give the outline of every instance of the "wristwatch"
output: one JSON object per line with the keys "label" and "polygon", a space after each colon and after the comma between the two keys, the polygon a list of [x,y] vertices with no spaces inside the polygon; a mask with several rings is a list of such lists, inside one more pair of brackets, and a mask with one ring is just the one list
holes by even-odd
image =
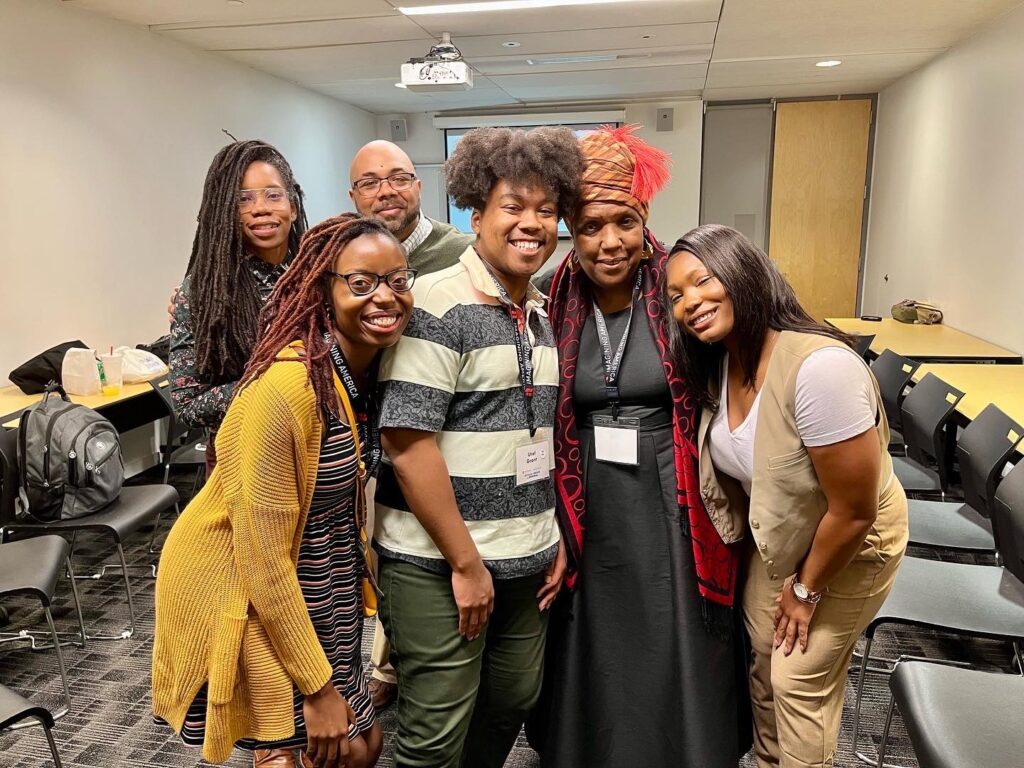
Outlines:
{"label": "wristwatch", "polygon": [[794,578],[792,585],[792,589],[795,596],[799,601],[805,604],[816,605],[822,598],[823,592],[810,590],[807,586],[803,584]]}

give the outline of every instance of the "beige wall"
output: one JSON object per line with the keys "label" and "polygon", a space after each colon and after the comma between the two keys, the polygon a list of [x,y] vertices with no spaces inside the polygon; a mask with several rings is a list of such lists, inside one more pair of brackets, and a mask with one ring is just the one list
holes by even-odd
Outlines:
{"label": "beige wall", "polygon": [[194,50],[134,27],[83,12],[56,0],[1,0],[0,5],[0,359],[0,383],[13,366],[49,345],[77,337],[97,347],[150,341],[168,331],[165,309],[170,288],[180,281],[189,256],[204,177],[213,154],[229,140],[222,128],[241,138],[262,138],[278,146],[290,161],[307,195],[311,223],[351,206],[346,195],[348,167],[354,149],[375,135],[373,115],[213,55]]}
{"label": "beige wall", "polygon": [[906,297],[936,302],[946,312],[945,323],[1020,352],[1024,351],[1024,321],[1021,310],[1024,293],[1024,9],[1022,5],[919,71],[900,80],[880,93],[864,288],[863,312],[887,315],[890,305]]}

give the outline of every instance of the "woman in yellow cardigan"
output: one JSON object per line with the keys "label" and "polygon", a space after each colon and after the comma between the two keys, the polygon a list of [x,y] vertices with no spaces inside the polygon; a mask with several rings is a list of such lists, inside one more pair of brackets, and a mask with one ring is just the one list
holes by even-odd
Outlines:
{"label": "woman in yellow cardigan", "polygon": [[666,269],[666,296],[681,333],[674,336],[691,388],[703,406],[698,436],[700,491],[705,506],[725,542],[746,539],[748,569],[742,588],[742,609],[752,648],[750,683],[755,729],[755,751],[759,767],[820,768],[833,765],[849,661],[855,641],[878,610],[892,586],[907,543],[907,502],[888,455],[889,432],[875,378],[841,333],[814,321],[800,305],[791,286],[767,256],[736,229],[706,224],[687,233],[673,246]]}
{"label": "woman in yellow cardigan", "polygon": [[296,766],[293,749],[302,749],[302,765],[356,768],[375,765],[382,744],[361,666],[362,580],[366,573],[360,537],[365,505],[362,485],[381,457],[372,396],[379,350],[398,341],[412,313],[411,289],[415,275],[397,241],[381,224],[348,214],[324,222],[306,233],[294,263],[279,282],[260,319],[265,328],[216,439],[219,462],[208,483],[176,522],[163,549],[156,589],[156,626],[153,657],[153,711],[213,763],[226,761],[235,745],[253,750],[255,766]]}

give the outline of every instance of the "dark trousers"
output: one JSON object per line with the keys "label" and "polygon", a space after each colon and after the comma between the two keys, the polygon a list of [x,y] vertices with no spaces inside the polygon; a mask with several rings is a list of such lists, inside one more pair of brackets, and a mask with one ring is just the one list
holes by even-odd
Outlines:
{"label": "dark trousers", "polygon": [[395,768],[502,768],[526,716],[537,700],[542,676],[547,614],[539,611],[536,595],[543,582],[543,573],[515,579],[495,580],[495,608],[484,633],[471,642],[458,634],[458,613],[449,576],[436,574],[409,563],[385,559],[381,565],[380,584],[383,594],[380,616],[391,643],[391,656],[398,678],[398,727],[394,757]]}

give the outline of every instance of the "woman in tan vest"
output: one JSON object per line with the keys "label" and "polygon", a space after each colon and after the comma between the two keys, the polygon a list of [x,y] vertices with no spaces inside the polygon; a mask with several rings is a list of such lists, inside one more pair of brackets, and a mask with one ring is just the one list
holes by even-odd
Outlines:
{"label": "woman in tan vest", "polygon": [[703,408],[698,438],[701,496],[724,541],[746,540],[748,567],[742,589],[743,612],[753,649],[750,676],[758,766],[833,766],[848,666],[855,642],[889,592],[907,543],[906,499],[887,452],[889,431],[874,378],[843,335],[814,321],[800,305],[790,285],[764,253],[739,232],[724,226],[705,225],[691,231],[674,244],[667,267],[665,293],[680,331],[672,339]]}

